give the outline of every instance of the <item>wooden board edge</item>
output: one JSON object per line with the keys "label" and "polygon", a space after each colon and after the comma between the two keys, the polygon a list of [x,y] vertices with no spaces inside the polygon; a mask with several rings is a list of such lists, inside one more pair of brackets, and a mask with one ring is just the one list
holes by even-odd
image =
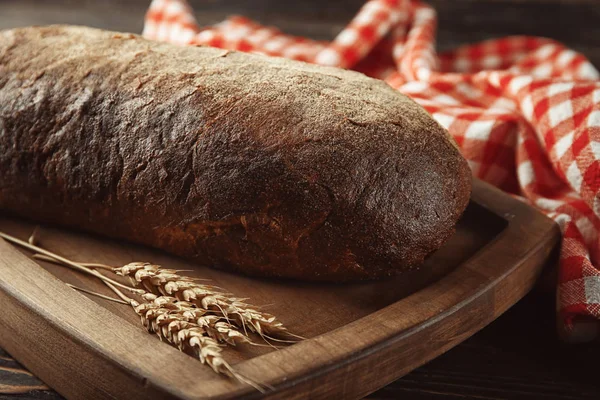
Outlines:
{"label": "wooden board edge", "polygon": [[[427,300],[427,294],[433,287],[427,288],[385,308],[337,330],[298,344],[278,352],[272,353],[238,364],[242,372],[261,370],[261,376],[267,376],[267,382],[275,387],[275,391],[269,393],[268,398],[293,399],[298,392],[317,398],[326,398],[333,394],[324,392],[324,388],[335,379],[347,379],[339,373],[366,357],[366,363],[390,343],[410,337],[410,333],[422,329],[439,329],[453,322],[449,319],[456,310],[466,307],[478,299],[489,298],[493,293],[494,302],[498,301],[499,307],[479,308],[477,314],[487,316],[459,334],[455,335],[436,351],[407,368],[400,365],[395,366],[398,372],[377,384],[377,376],[367,384],[361,384],[355,391],[362,396],[374,391],[400,377],[465,340],[494,320],[529,292],[533,287],[542,270],[560,239],[560,231],[554,222],[530,206],[481,181],[475,180],[473,201],[509,222],[507,228],[494,240],[456,271],[432,286],[442,287],[449,278],[459,283],[465,277],[466,267],[470,275],[477,276],[477,268],[472,269],[475,264],[496,263],[496,274],[490,279],[483,278],[477,294],[471,298],[455,299],[454,304],[430,319],[424,313],[422,319],[409,328],[381,333],[375,341],[377,346],[366,345],[357,339],[354,345],[342,339],[343,331],[351,331],[358,326],[369,324],[386,314],[391,318],[399,303],[406,303],[412,299],[416,308]],[[511,259],[523,261],[513,263],[508,270],[505,265],[498,265],[494,259],[499,249],[505,251],[507,242],[512,237],[522,250],[511,254]],[[248,399],[259,398],[256,394],[245,391],[218,398],[232,398],[243,395]],[[278,366],[294,364],[293,375],[288,375]],[[333,350],[327,343],[343,343],[344,351]],[[305,354],[314,354],[315,350],[325,356],[306,359]],[[339,387],[348,387],[348,382]],[[300,390],[301,385],[308,387]],[[304,360],[298,363],[293,360]],[[378,366],[372,366],[376,371]]]}

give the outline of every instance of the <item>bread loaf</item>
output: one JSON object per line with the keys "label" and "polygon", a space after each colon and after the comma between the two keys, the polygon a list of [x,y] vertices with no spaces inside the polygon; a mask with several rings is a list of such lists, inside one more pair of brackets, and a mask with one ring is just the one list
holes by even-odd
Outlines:
{"label": "bread loaf", "polygon": [[209,266],[231,269],[251,275],[341,281],[389,276],[418,265],[450,236],[469,199],[471,176],[468,166],[450,137],[421,107],[383,82],[349,71],[205,47],[183,47],[147,41],[137,36],[81,27],[51,26],[8,30],[0,33],[0,209],[8,213],[149,245]]}

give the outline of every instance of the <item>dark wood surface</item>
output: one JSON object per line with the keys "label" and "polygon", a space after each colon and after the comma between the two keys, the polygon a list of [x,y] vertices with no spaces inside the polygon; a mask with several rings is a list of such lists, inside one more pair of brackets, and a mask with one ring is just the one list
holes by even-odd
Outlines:
{"label": "dark wood surface", "polygon": [[[552,293],[539,290],[530,295],[485,329],[452,350],[369,397],[378,399],[397,398],[517,398],[536,399],[541,397],[559,399],[600,398],[600,391],[595,364],[600,352],[597,345],[569,345],[559,342],[554,332],[554,297]],[[440,19],[438,43],[441,50],[477,40],[511,34],[529,34],[553,37],[584,53],[598,66],[600,61],[600,4],[594,0],[549,1],[545,0],[430,0],[438,8]],[[192,1],[202,24],[216,22],[233,13],[245,14],[264,23],[275,25],[288,32],[324,39],[333,37],[360,6],[361,0],[300,1],[234,0],[212,0],[208,1]],[[141,30],[143,14],[148,1],[114,1],[54,0],[50,1],[0,0],[0,29],[33,24],[62,23],[82,24],[111,29],[136,32]],[[19,366],[3,352],[0,356],[0,398],[54,399],[60,397],[52,391],[35,390],[40,383],[31,375],[19,371]],[[3,393],[32,389],[23,395]]]}

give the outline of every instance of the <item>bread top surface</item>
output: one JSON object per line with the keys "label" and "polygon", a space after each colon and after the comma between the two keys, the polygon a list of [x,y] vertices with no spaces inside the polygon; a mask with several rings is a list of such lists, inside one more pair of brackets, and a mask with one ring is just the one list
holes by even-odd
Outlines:
{"label": "bread top surface", "polygon": [[[62,216],[66,223],[156,246],[204,262],[235,268],[251,274],[342,280],[386,275],[419,264],[448,237],[467,203],[470,192],[470,170],[450,136],[421,107],[383,82],[355,72],[276,58],[205,47],[182,47],[149,41],[135,35],[71,26],[51,26],[15,29],[0,34],[0,117],[23,127],[20,145],[43,150],[28,172],[23,172],[14,160],[23,154],[16,150],[0,155],[0,167],[13,169],[12,175],[0,181],[0,205],[12,189],[39,193],[46,207],[74,206],[70,216]],[[25,173],[29,187],[18,187]],[[111,221],[111,227],[89,227]]]}

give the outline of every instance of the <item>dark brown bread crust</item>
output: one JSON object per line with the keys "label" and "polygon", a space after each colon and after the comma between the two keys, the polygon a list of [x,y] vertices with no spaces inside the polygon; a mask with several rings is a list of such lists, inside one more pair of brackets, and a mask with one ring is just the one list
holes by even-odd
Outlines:
{"label": "dark brown bread crust", "polygon": [[449,237],[470,196],[470,169],[445,131],[423,109],[382,82],[354,72],[210,48],[179,47],[146,41],[136,36],[79,27],[55,26],[0,31],[0,208],[16,214],[147,244],[212,266],[231,268],[253,275],[289,277],[316,280],[349,280],[383,277],[419,264]]}

